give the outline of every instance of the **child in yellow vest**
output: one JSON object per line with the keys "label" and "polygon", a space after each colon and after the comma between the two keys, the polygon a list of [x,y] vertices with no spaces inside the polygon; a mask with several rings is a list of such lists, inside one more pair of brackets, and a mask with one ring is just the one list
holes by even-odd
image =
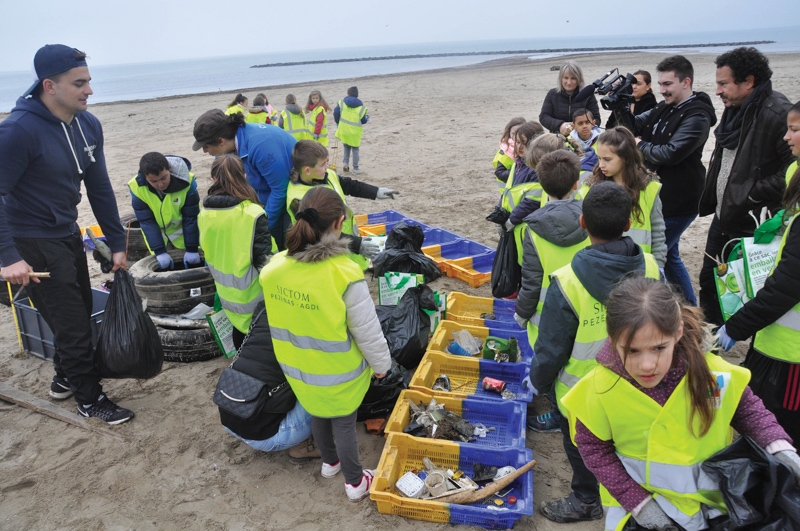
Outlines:
{"label": "child in yellow vest", "polygon": [[346,196],[358,197],[368,199],[393,199],[399,192],[390,188],[378,187],[343,176],[339,176],[332,170],[328,168],[328,149],[318,142],[303,139],[295,144],[292,155],[293,170],[290,175],[290,183],[287,189],[287,211],[293,224],[295,223],[300,201],[314,187],[321,186],[332,189],[340,196],[346,207],[347,213],[342,232],[342,238],[348,241],[348,246],[352,253],[363,256],[367,260],[374,258],[379,250],[378,244],[371,239],[360,237],[354,222],[352,210],[347,206]]}
{"label": "child in yellow vest", "polygon": [[304,109],[307,115],[309,131],[313,138],[324,146],[329,146],[327,112],[331,111],[329,106],[321,94],[319,90],[315,90],[310,93],[308,101]]}
{"label": "child in yellow vest", "polygon": [[391,358],[363,272],[348,256],[347,245],[339,239],[348,210],[337,193],[325,187],[315,187],[300,200],[296,224],[287,232],[287,250],[274,256],[260,274],[275,354],[297,399],[312,416],[312,431],[323,460],[321,473],[324,478],[334,478],[340,471],[344,474],[347,497],[354,502],[367,498],[375,470],[364,470],[360,462],[356,426],[357,410],[370,386],[371,376],[382,378],[391,367]]}
{"label": "child in yellow vest", "polygon": [[729,363],[710,351],[713,340],[701,313],[658,279],[630,278],[619,284],[609,295],[605,314],[608,340],[597,355],[598,365],[568,392],[561,402],[568,412],[571,432],[587,467],[603,485],[602,500],[607,509],[605,529],[683,529],[696,530],[713,528],[727,511],[717,484],[701,467],[704,461],[731,443],[734,429],[752,439],[790,469],[796,480],[800,480],[800,461],[785,432],[748,385],[750,374],[748,370]]}
{"label": "child in yellow vest", "polygon": [[362,172],[359,168],[360,153],[359,149],[363,134],[363,125],[369,121],[368,109],[359,98],[359,90],[354,86],[347,89],[347,96],[340,101],[334,109],[334,119],[337,125],[336,137],[340,139],[344,145],[343,156],[343,172],[350,172],[349,163],[351,151],[353,158],[353,173],[358,174]]}
{"label": "child in yellow vest", "polygon": [[245,123],[268,124],[272,124],[272,118],[277,114],[273,108],[268,105],[266,97],[262,94],[258,94],[253,101],[253,107],[250,108],[248,113],[245,118]]}
{"label": "child in yellow vest", "polygon": [[643,247],[644,251],[652,254],[663,271],[667,256],[665,225],[659,193],[661,188],[657,175],[647,170],[633,134],[623,126],[604,131],[597,139],[595,146],[599,159],[591,176],[587,178],[579,193],[585,194],[587,189],[598,182],[612,181],[625,188],[631,197],[633,204],[630,230],[625,234]]}
{"label": "child in yellow vest", "polygon": [[297,104],[296,97],[292,94],[288,94],[285,99],[286,105],[285,110],[281,112],[278,121],[278,126],[286,131],[290,134],[297,140],[311,139],[311,135],[308,131],[308,123],[303,109]]}
{"label": "child in yellow vest", "polygon": [[497,180],[500,191],[504,188],[514,161],[515,156],[515,135],[520,126],[527,121],[522,117],[514,117],[506,125],[500,140],[500,146],[493,159],[494,174]]}
{"label": "child in yellow vest", "polygon": [[227,107],[225,113],[227,115],[231,115],[237,113],[242,114],[246,116],[248,113],[248,98],[239,92],[234,98],[231,103]]}

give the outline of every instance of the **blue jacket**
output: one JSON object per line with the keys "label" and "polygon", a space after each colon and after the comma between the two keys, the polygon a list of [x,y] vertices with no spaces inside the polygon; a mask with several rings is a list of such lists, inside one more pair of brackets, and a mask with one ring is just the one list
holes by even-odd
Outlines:
{"label": "blue jacket", "polygon": [[593,148],[587,148],[584,152],[584,157],[581,161],[581,171],[587,171],[592,172],[594,167],[599,160],[598,156]]}
{"label": "blue jacket", "polygon": [[[188,159],[176,156],[166,155],[170,168],[171,179],[167,188],[162,192],[150,186],[143,174],[139,171],[136,176],[136,181],[139,186],[147,186],[150,192],[164,200],[164,194],[177,192],[189,187],[184,205],[181,209],[184,243],[186,252],[197,252],[199,245],[199,231],[197,219],[200,201],[196,179],[190,183],[189,176],[192,166]],[[137,197],[131,191],[132,205],[137,219],[148,243],[149,243],[154,254],[166,252],[160,228],[149,205]]]}
{"label": "blue jacket", "polygon": [[[362,106],[363,102],[359,98],[350,96],[346,96],[342,101],[345,105],[352,108],[356,108]],[[333,111],[335,124],[338,124],[340,120],[341,110],[337,102],[337,104]],[[366,114],[361,120],[361,124],[367,124],[370,115]]]}
{"label": "blue jacket", "polygon": [[109,180],[103,149],[104,142],[102,128],[97,118],[88,112],[80,112],[68,125],[56,117],[36,98],[20,98],[8,118],[0,124],[0,254],[0,265],[9,265],[21,260],[12,238],[65,238],[77,232],[78,205],[82,197],[81,186],[82,180],[94,215],[108,241],[112,253],[126,250],[125,234],[121,225],[114,192]]}
{"label": "blue jacket", "polygon": [[246,123],[238,129],[236,138],[238,154],[243,161],[248,181],[257,193],[260,201],[265,207],[268,219],[270,232],[277,238],[286,209],[286,196],[292,164],[292,152],[297,140],[284,130],[271,125]]}

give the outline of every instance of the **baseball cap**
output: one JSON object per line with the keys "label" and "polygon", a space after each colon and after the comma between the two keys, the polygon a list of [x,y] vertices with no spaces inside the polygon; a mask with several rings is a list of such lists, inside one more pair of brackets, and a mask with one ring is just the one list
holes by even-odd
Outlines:
{"label": "baseball cap", "polygon": [[86,60],[79,60],[75,58],[76,53],[83,54],[80,50],[59,44],[48,44],[39,49],[36,53],[34,59],[34,67],[37,78],[31,87],[24,93],[22,97],[27,97],[33,93],[42,81],[43,79],[60,74],[77,67],[87,66]]}
{"label": "baseball cap", "polygon": [[192,150],[196,151],[200,149],[205,145],[216,141],[223,136],[228,128],[228,118],[220,109],[214,109],[206,112],[197,119],[194,125],[193,134],[196,140],[193,145]]}

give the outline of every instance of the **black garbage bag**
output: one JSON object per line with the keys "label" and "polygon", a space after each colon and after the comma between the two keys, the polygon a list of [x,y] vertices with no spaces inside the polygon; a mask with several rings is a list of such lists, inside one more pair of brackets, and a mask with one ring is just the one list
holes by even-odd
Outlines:
{"label": "black garbage bag", "polygon": [[164,358],[162,346],[157,329],[142,307],[142,301],[135,288],[133,279],[125,269],[118,269],[115,273],[113,286],[108,299],[99,332],[97,346],[95,350],[95,364],[101,378],[125,378],[148,379],[160,373]]}
{"label": "black garbage bag", "polygon": [[787,531],[800,531],[800,490],[795,481],[792,472],[749,438],[743,436],[726,448],[708,459],[702,464],[702,469],[719,483],[720,490],[729,512],[729,520],[722,529],[726,531],[742,530]]}
{"label": "black garbage bag", "polygon": [[506,222],[510,217],[510,213],[505,209],[495,205],[493,212],[486,216],[485,220],[504,226]]}
{"label": "black garbage bag", "polygon": [[431,318],[424,310],[437,310],[433,292],[426,284],[407,289],[397,305],[386,305],[376,306],[376,310],[385,337],[387,341],[392,358],[405,368],[411,370],[416,368],[423,356],[427,348],[431,326]]}
{"label": "black garbage bag", "polygon": [[491,285],[493,298],[501,298],[511,296],[519,290],[521,279],[521,268],[518,262],[517,248],[513,232],[507,232],[500,238],[492,266]]}
{"label": "black garbage bag", "polygon": [[441,271],[434,261],[422,253],[421,249],[424,238],[424,234],[421,227],[417,225],[409,225],[400,221],[390,232],[387,238],[384,251],[377,255],[373,260],[373,276],[380,276],[387,272],[396,272],[419,273],[424,275],[427,282],[438,279],[441,275]]}
{"label": "black garbage bag", "polygon": [[407,389],[410,381],[411,375],[406,369],[393,360],[391,369],[386,374],[384,378],[378,379],[373,375],[369,388],[357,411],[357,421],[361,422],[370,419],[385,418],[391,413],[402,390]]}

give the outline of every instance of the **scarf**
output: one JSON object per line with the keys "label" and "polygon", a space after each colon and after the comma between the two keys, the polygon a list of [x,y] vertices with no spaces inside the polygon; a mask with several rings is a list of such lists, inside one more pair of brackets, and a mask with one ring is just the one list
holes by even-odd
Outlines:
{"label": "scarf", "polygon": [[767,90],[771,91],[771,81],[768,81],[756,87],[741,106],[737,107],[725,107],[720,123],[714,131],[717,144],[721,145],[724,149],[735,149],[738,145],[743,124],[743,120],[746,113],[746,109],[752,104],[760,102],[762,96]]}

